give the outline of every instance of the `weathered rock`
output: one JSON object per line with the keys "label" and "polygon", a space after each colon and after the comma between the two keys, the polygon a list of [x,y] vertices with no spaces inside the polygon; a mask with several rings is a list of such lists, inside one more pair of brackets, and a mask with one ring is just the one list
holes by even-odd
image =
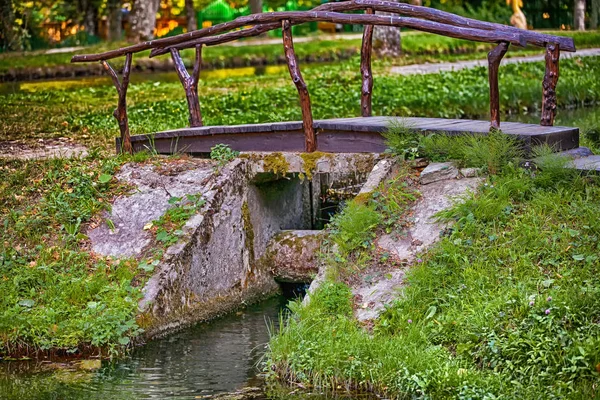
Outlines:
{"label": "weathered rock", "polygon": [[380,160],[373,168],[369,174],[366,181],[359,192],[358,196],[364,195],[368,195],[377,189],[381,183],[388,179],[398,171],[398,164],[396,160],[390,158]]}
{"label": "weathered rock", "polygon": [[461,169],[460,170],[460,175],[465,178],[472,178],[480,176],[482,174],[482,170],[479,168],[463,168]]}
{"label": "weathered rock", "polygon": [[481,178],[466,178],[459,180],[448,180],[435,182],[421,187],[421,197],[413,208],[412,224],[401,238],[396,238],[390,235],[383,235],[377,240],[377,245],[401,260],[411,262],[415,260],[416,254],[430,246],[439,239],[439,233],[445,228],[445,224],[438,223],[434,216],[439,212],[449,207],[458,199],[470,190],[474,190],[481,182]]}
{"label": "weathered rock", "polygon": [[590,156],[574,159],[569,165],[569,167],[574,168],[578,170],[590,172],[600,172],[600,155],[594,155]]}
{"label": "weathered rock", "polygon": [[276,280],[283,282],[303,283],[312,281],[319,269],[319,262],[318,255],[323,237],[323,231],[311,230],[292,230],[288,231],[283,231],[275,235],[268,245],[262,261],[271,271]]}
{"label": "weathered rock", "polygon": [[459,173],[458,169],[450,162],[446,162],[444,163],[432,163],[427,166],[421,173],[420,178],[420,182],[423,186],[431,183],[449,179],[453,179],[457,177]]}
{"label": "weathered rock", "polygon": [[212,162],[198,162],[197,167],[176,175],[168,175],[162,174],[151,165],[126,164],[116,176],[119,180],[136,186],[136,192],[131,195],[117,198],[112,206],[111,212],[104,215],[106,219],[111,219],[114,229],[105,223],[91,230],[87,234],[91,241],[93,251],[99,254],[116,257],[138,257],[151,242],[151,234],[143,229],[145,225],[159,218],[170,208],[169,199],[173,197],[182,197],[188,194],[196,194],[205,191],[214,171]]}
{"label": "weathered rock", "polygon": [[593,155],[592,151],[589,148],[585,147],[579,147],[577,148],[568,150],[557,153],[559,155],[561,155],[566,156],[570,158],[575,159],[591,156]]}
{"label": "weathered rock", "polygon": [[373,284],[356,287],[352,291],[354,296],[360,299],[359,307],[355,313],[358,320],[361,321],[376,319],[385,308],[389,304],[398,296],[398,292],[404,285],[405,269],[396,269],[381,275]]}
{"label": "weathered rock", "polygon": [[[304,154],[272,153],[268,155],[251,154],[231,162],[216,173],[212,162],[197,160],[197,164],[187,169],[165,170],[165,166],[130,164],[123,167],[117,178],[136,187],[136,191],[130,196],[118,198],[105,217],[114,223],[114,231],[104,224],[88,232],[94,252],[117,257],[144,257],[154,236],[143,228],[150,222],[160,218],[170,206],[168,199],[172,197],[183,197],[187,194],[201,194],[205,202],[197,214],[191,217],[182,228],[177,243],[168,248],[144,288],[138,321],[148,337],[156,337],[196,322],[213,318],[248,303],[275,293],[279,289],[269,268],[263,260],[269,241],[279,232],[287,230],[311,230],[314,223],[319,191],[312,188],[326,178],[365,175],[372,169],[379,156],[375,154]],[[284,261],[285,269],[278,277],[283,280],[309,279],[313,274],[318,240],[308,235],[297,255],[292,255],[293,246],[288,246],[284,258],[297,257],[295,262]]]}
{"label": "weathered rock", "polygon": [[[387,234],[379,237],[376,243],[379,248],[384,252],[408,265],[418,260],[417,254],[429,247],[439,239],[441,231],[445,228],[445,224],[437,222],[434,217],[438,212],[451,206],[454,201],[469,190],[474,190],[481,182],[481,178],[467,178],[459,180],[453,179],[435,182],[421,187],[421,197],[414,206],[412,224],[400,238]],[[383,309],[396,298],[404,285],[404,269],[392,269],[382,274],[374,281],[353,288],[353,293],[360,298],[362,306],[357,309],[355,313],[358,320],[363,321],[377,318]]]}

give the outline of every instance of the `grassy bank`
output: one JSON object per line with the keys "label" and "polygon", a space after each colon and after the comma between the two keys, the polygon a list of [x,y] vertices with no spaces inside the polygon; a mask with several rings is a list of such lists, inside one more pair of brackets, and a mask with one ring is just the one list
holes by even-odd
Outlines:
{"label": "grassy bank", "polygon": [[30,355],[40,351],[60,349],[64,352],[95,352],[101,347],[110,352],[122,345],[127,345],[131,337],[140,333],[134,319],[141,290],[133,279],[138,273],[135,260],[118,261],[92,256],[86,250],[84,228],[99,221],[97,213],[108,208],[112,197],[129,190],[112,181],[112,175],[127,158],[92,155],[82,160],[14,161],[0,159],[0,170],[4,178],[0,184],[0,217],[3,225],[0,243],[0,290],[3,294],[0,300],[0,355]]}
{"label": "grassy bank", "polygon": [[[0,139],[5,140],[22,140],[30,146],[44,146],[43,140],[67,137],[91,147],[91,155],[82,160],[30,161],[0,159],[2,181],[0,185],[0,272],[0,351],[20,354],[42,349],[118,349],[141,332],[135,322],[136,304],[141,284],[153,266],[149,262],[117,261],[90,257],[85,237],[81,235],[86,225],[94,223],[100,211],[107,208],[112,197],[126,190],[110,178],[120,166],[130,158],[112,156],[113,138],[118,132],[116,121],[111,115],[117,101],[114,87],[106,84],[98,86],[41,90],[0,96]],[[484,68],[437,75],[407,77],[383,75],[383,67],[376,69],[374,104],[375,114],[459,117],[487,114],[487,73]],[[296,90],[284,69],[271,75],[206,80],[201,89],[201,101],[206,124],[227,124],[301,119]],[[128,96],[131,127],[134,134],[187,126],[187,109],[180,83],[147,82],[131,85]],[[357,63],[345,62],[328,66],[308,66],[304,71],[313,101],[315,118],[359,116],[360,82]],[[542,65],[529,64],[521,66],[508,66],[501,70],[502,109],[519,113],[536,109],[541,102]],[[586,58],[562,63],[558,93],[560,107],[574,106],[597,101],[600,89],[595,79],[599,74],[600,58]]]}
{"label": "grassy bank", "polygon": [[[41,52],[25,53],[10,53],[0,54],[0,75],[6,75],[6,80],[19,80],[49,78],[56,76],[70,76],[69,70],[77,71],[77,75],[92,74],[102,74],[101,69],[85,68],[85,64],[69,64],[72,54],[97,53],[128,45],[125,41],[117,43],[104,43],[79,50],[73,53],[45,54]],[[402,65],[427,62],[450,61],[485,58],[488,51],[492,48],[490,44],[457,39],[420,32],[411,31],[404,34],[402,38],[402,46],[405,56],[397,59],[383,60],[375,60],[375,63]],[[228,68],[261,65],[272,65],[285,63],[281,44],[257,44],[247,40],[248,46],[236,46],[224,45],[204,48],[203,53],[203,63],[206,68]],[[360,55],[361,39],[330,39],[326,34],[319,38],[313,38],[309,41],[295,43],[296,54],[303,63],[309,62],[326,61],[331,62]],[[148,59],[149,51],[138,53],[134,57],[134,64],[141,70],[158,70],[171,71],[172,67],[167,62],[169,55],[152,59]],[[577,47],[580,49],[600,46],[600,32],[550,32],[554,34],[573,37]],[[511,47],[506,57],[543,53],[541,49],[531,46],[526,48]],[[187,65],[192,65],[194,58],[194,51],[184,50],[182,55]],[[122,68],[123,58],[114,60],[116,67]]]}
{"label": "grassy bank", "polygon": [[[328,279],[312,296],[308,305],[292,304],[294,314],[271,342],[268,369],[271,379],[329,390],[359,390],[376,392],[387,398],[462,398],[485,399],[597,398],[600,367],[600,286],[597,279],[600,227],[600,186],[597,177],[583,177],[564,168],[564,161],[545,155],[537,172],[517,168],[512,160],[501,161],[497,174],[490,176],[482,188],[442,215],[444,219],[454,222],[453,228],[408,271],[405,286],[397,301],[369,327],[360,326],[352,315],[356,305],[349,287],[353,274],[359,274],[371,264],[388,262],[373,248],[373,238],[385,229],[385,211],[391,203],[378,193],[366,204],[351,203],[334,222],[331,242],[344,238],[358,237],[358,245],[325,252],[325,262],[331,266]],[[391,184],[391,190],[406,192],[408,186],[398,179]],[[340,221],[362,221],[367,214],[371,224],[340,224]],[[485,142],[474,146],[497,146],[499,142]]]}

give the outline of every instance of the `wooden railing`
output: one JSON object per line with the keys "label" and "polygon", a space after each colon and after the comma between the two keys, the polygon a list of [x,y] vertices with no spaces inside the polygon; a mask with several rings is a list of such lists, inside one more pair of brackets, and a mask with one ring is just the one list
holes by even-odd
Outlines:
{"label": "wooden railing", "polygon": [[[510,45],[523,46],[530,44],[545,48],[546,71],[542,82],[543,90],[541,125],[552,127],[556,113],[556,86],[558,78],[560,50],[574,52],[575,48],[572,38],[556,36],[518,29],[510,26],[474,20],[431,8],[378,0],[350,0],[341,2],[323,4],[309,11],[279,12],[257,14],[241,17],[229,22],[167,38],[148,41],[122,48],[92,55],[75,55],[70,62],[101,62],[111,77],[119,95],[118,105],[114,115],[119,124],[123,151],[132,152],[126,108],[126,98],[133,53],[151,49],[150,57],[170,53],[180,80],[185,90],[189,112],[190,127],[202,127],[202,118],[198,95],[198,83],[202,59],[202,48],[262,34],[271,30],[282,28],[284,51],[290,74],[300,97],[306,151],[311,152],[317,149],[309,92],[298,65],[298,59],[294,50],[291,27],[305,22],[320,21],[341,24],[360,24],[365,26],[363,33],[360,70],[362,77],[361,112],[363,117],[371,117],[373,80],[371,64],[373,25],[405,27],[455,38],[498,44],[488,55],[489,71],[491,129],[500,129],[498,74],[499,65]],[[180,54],[180,49],[195,48],[196,54],[192,76],[188,73]],[[121,80],[107,61],[122,56],[126,57]],[[344,14],[345,11],[365,10],[365,14]],[[376,11],[392,13],[397,15],[375,15]]]}

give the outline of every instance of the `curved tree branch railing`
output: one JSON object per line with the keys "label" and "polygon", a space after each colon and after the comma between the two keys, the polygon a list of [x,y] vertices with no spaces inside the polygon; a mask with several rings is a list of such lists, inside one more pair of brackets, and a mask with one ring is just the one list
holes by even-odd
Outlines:
{"label": "curved tree branch railing", "polygon": [[[188,105],[190,127],[202,127],[202,117],[198,95],[198,84],[202,58],[202,46],[212,46],[248,37],[256,36],[282,27],[284,52],[291,77],[297,89],[300,98],[306,151],[315,151],[317,139],[314,130],[309,92],[300,71],[292,40],[291,26],[307,22],[317,21],[344,24],[360,24],[365,26],[362,40],[360,69],[362,78],[361,101],[361,116],[371,117],[373,79],[371,65],[373,27],[377,25],[405,27],[455,38],[498,44],[488,55],[489,71],[491,129],[499,129],[500,123],[498,76],[499,65],[510,45],[523,46],[530,44],[546,49],[546,71],[542,82],[543,90],[541,125],[552,127],[556,112],[556,86],[558,79],[558,65],[560,50],[575,51],[573,39],[523,30],[509,26],[471,19],[431,8],[378,0],[351,0],[335,3],[327,3],[308,11],[262,13],[241,17],[229,22],[167,38],[153,40],[97,54],[73,56],[71,62],[100,62],[111,76],[119,95],[118,106],[114,114],[119,123],[123,151],[132,151],[126,109],[126,95],[131,67],[132,54],[151,49],[150,57],[170,53],[178,75],[185,91]],[[195,48],[196,54],[192,76],[186,69],[179,52],[188,48]],[[121,83],[107,60],[126,55],[126,60]],[[392,16],[374,15],[376,10],[400,15]],[[366,14],[344,14],[344,12],[364,10]]]}

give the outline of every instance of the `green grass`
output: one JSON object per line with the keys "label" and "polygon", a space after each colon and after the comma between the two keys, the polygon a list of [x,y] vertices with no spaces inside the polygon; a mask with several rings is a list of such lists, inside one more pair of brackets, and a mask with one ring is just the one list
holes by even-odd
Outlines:
{"label": "green grass", "polygon": [[141,332],[135,321],[140,290],[133,278],[138,275],[137,262],[130,260],[119,261],[90,255],[85,249],[86,238],[83,232],[85,225],[99,221],[96,217],[101,210],[109,209],[111,197],[128,190],[110,178],[127,157],[102,157],[93,151],[91,156],[81,160],[15,161],[0,159],[0,169],[4,178],[0,185],[0,219],[2,226],[0,237],[0,305],[0,354],[9,355],[32,354],[39,350],[81,351],[86,352],[104,348],[110,355]]}
{"label": "green grass", "polygon": [[[40,349],[118,349],[141,332],[135,321],[140,286],[157,259],[119,262],[90,256],[85,248],[84,227],[95,221],[100,211],[107,209],[112,196],[125,190],[110,178],[128,158],[112,156],[114,136],[118,134],[117,123],[111,115],[117,100],[114,88],[109,83],[75,88],[69,86],[0,96],[0,137],[4,140],[22,140],[35,146],[39,139],[67,137],[92,148],[91,156],[82,160],[32,161],[0,161],[2,180],[0,184],[0,290],[0,338],[2,351],[19,354]],[[487,111],[487,73],[484,68],[436,75],[403,77],[385,75],[383,66],[375,67],[374,112],[379,115],[408,115],[453,117],[486,115]],[[230,124],[301,119],[296,90],[285,69],[271,75],[206,79],[200,90],[203,115],[207,124]],[[133,135],[187,126],[187,107],[179,82],[132,83],[128,94],[129,116]],[[303,69],[311,94],[315,118],[359,116],[360,84],[357,58],[334,65],[307,66]],[[501,70],[500,84],[503,110],[519,113],[535,111],[541,102],[542,65],[528,64],[521,66],[507,66]],[[597,102],[600,90],[595,78],[600,70],[600,58],[562,61],[558,93],[560,107],[577,106]],[[386,195],[390,198],[373,209],[380,214],[382,229],[394,229],[394,217],[406,207],[407,198],[400,191]],[[181,202],[182,214],[167,222],[161,238],[167,243],[173,240],[190,203]],[[354,250],[368,247],[372,231],[368,230],[350,238]],[[597,127],[597,116],[587,116],[580,122],[590,129]],[[344,255],[340,257],[353,261],[353,256]]]}
{"label": "green grass", "polygon": [[[117,124],[111,114],[116,104],[116,94],[113,87],[106,85],[62,90],[43,90],[33,93],[23,92],[2,96],[0,136],[9,140],[26,138],[33,139],[67,136],[85,144],[112,146],[112,138],[117,132]],[[376,70],[373,100],[374,115],[422,116],[451,118],[486,117],[489,108],[487,71],[484,67],[438,74],[407,76],[387,75],[381,70]],[[206,80],[200,88],[200,101],[205,123],[209,125],[252,123],[302,119],[297,93],[285,70],[272,75]],[[131,85],[128,95],[128,111],[132,135],[184,127],[188,125],[187,108],[182,88],[178,82],[148,82]],[[360,114],[360,76],[357,62],[347,61],[336,65],[307,66],[303,70],[311,96],[314,118],[352,117]],[[508,65],[500,70],[501,112],[514,114],[533,113],[539,110],[541,103],[541,81],[544,71],[542,62],[518,65]],[[600,73],[600,57],[564,60],[561,64],[561,75],[557,90],[559,108],[579,107],[599,102],[600,86],[596,78]]]}
{"label": "green grass", "polygon": [[[453,227],[438,244],[421,256],[423,262],[413,265],[406,275],[406,286],[396,302],[376,321],[371,333],[352,318],[352,296],[341,275],[329,274],[329,280],[312,295],[308,306],[292,303],[293,315],[271,339],[267,367],[270,379],[339,391],[354,389],[376,392],[388,398],[517,398],[521,399],[562,398],[596,398],[600,368],[600,286],[598,282],[600,241],[600,186],[596,177],[585,178],[563,168],[561,161],[547,155],[547,150],[538,149],[539,155],[546,158],[537,172],[522,170],[509,163],[476,192],[443,214],[443,218],[454,222]],[[372,247],[360,250],[376,259]],[[337,267],[340,263],[333,259],[328,261]]]}

